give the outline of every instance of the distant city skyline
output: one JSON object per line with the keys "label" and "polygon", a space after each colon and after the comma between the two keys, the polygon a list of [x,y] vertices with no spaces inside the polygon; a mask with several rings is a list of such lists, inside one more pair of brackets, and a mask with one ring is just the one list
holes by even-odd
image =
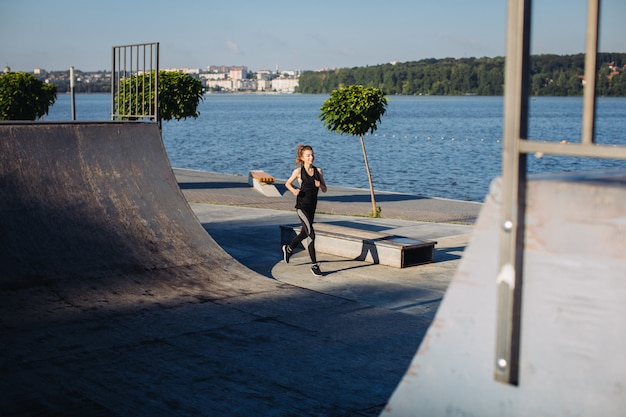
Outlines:
{"label": "distant city skyline", "polygon": [[[391,62],[407,62],[430,58],[496,57],[505,55],[506,17],[506,0],[453,0],[434,2],[419,2],[404,0],[389,0],[383,4],[370,0],[356,2],[321,0],[304,4],[267,0],[263,2],[240,0],[235,7],[226,2],[212,3],[198,0],[176,3],[162,0],[127,2],[112,0],[106,3],[85,1],[59,0],[53,3],[36,0],[4,0],[0,5],[0,66],[8,66],[14,71],[32,71],[37,68],[53,71],[65,70],[71,67],[87,72],[111,69],[111,50],[113,46],[149,42],[161,43],[161,68],[205,68],[210,65],[245,66],[251,71],[282,69],[299,71],[376,65]],[[531,54],[577,54],[585,51],[586,1],[554,0],[534,0]],[[626,52],[626,0],[602,0],[599,52]]]}

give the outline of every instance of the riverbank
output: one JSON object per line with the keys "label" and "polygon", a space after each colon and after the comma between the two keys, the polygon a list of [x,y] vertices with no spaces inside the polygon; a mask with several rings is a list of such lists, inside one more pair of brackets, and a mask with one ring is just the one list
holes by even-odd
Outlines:
{"label": "riverbank", "polygon": [[[282,197],[267,197],[249,186],[247,176],[213,173],[202,171],[174,168],[174,173],[187,200],[191,203],[199,203],[237,206],[278,210],[293,211],[294,197],[286,191],[285,180],[277,180],[275,185]],[[375,191],[377,206],[381,207],[381,216],[385,219],[446,223],[471,224],[475,222],[481,208],[481,203],[411,195],[389,192]],[[364,189],[329,186],[327,193],[319,193],[318,213],[323,214],[358,216],[367,217],[372,210],[370,192]]]}

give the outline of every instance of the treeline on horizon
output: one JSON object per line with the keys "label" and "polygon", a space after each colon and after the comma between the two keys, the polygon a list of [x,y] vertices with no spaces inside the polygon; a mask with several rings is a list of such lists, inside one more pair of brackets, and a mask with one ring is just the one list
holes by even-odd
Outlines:
{"label": "treeline on horizon", "polygon": [[[504,94],[504,57],[485,58],[465,58],[425,59],[420,61],[321,71],[306,71],[301,74],[296,92],[308,94],[328,94],[342,86],[358,84],[378,88],[388,95],[466,95],[499,96]],[[530,79],[531,96],[579,96],[583,94],[583,80],[585,54],[572,55],[532,55],[530,62]],[[598,96],[617,97],[626,97],[626,53],[599,53],[597,59],[597,79],[596,90]]]}

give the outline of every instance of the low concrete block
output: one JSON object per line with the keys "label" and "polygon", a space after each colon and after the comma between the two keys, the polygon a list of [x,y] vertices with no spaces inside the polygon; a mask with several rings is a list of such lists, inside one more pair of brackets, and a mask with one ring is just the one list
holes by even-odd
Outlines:
{"label": "low concrete block", "polygon": [[249,171],[248,184],[253,187],[264,195],[270,197],[280,197],[282,196],[274,184],[274,177],[260,170],[253,170]]}
{"label": "low concrete block", "polygon": [[[354,228],[332,225],[317,222],[314,226],[316,235],[316,242],[315,246],[317,251],[337,256],[400,268],[419,265],[434,262],[434,247],[437,242],[433,241],[420,240],[394,235]],[[301,225],[281,225],[281,244],[289,244],[300,231]]]}

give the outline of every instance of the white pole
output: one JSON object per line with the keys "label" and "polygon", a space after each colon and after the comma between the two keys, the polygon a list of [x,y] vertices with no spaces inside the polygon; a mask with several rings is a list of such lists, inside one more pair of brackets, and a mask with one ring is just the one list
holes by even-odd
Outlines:
{"label": "white pole", "polygon": [[75,113],[75,102],[74,83],[74,66],[70,67],[70,82],[71,102],[71,120],[76,120]]}

